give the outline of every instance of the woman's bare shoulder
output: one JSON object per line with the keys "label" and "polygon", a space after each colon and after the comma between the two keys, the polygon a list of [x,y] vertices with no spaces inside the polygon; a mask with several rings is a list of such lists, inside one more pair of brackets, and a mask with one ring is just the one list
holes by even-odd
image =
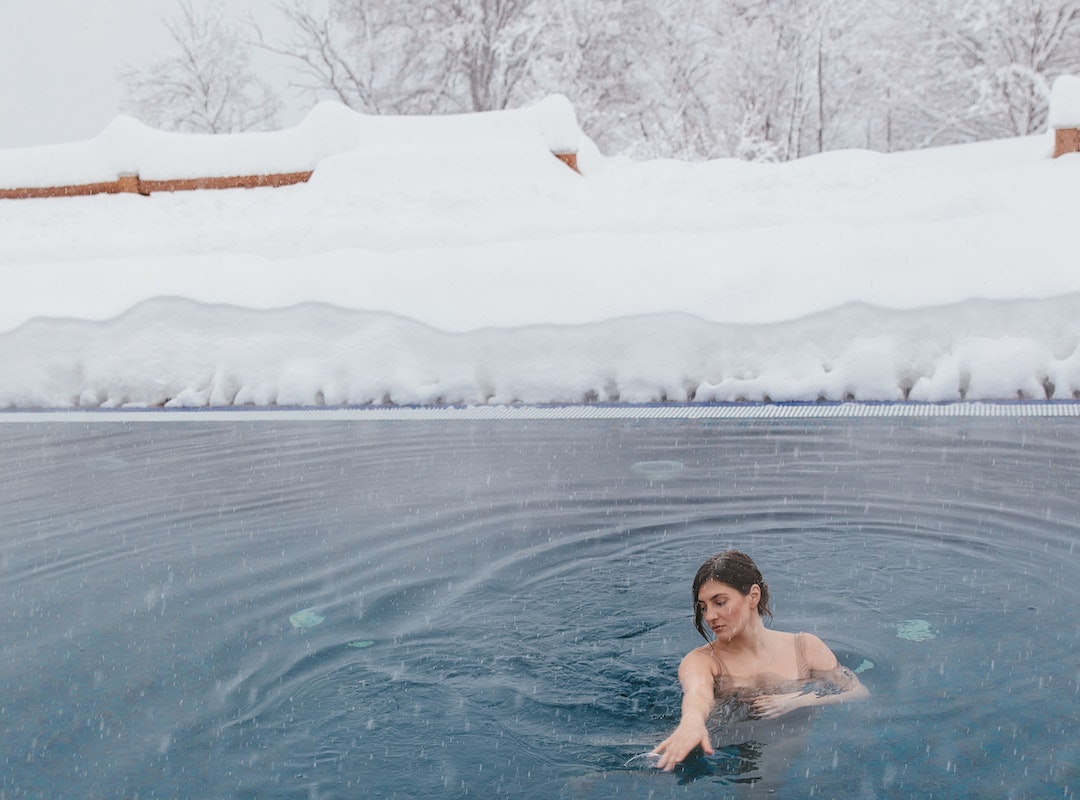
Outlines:
{"label": "woman's bare shoulder", "polygon": [[804,632],[797,634],[802,641],[803,650],[808,667],[813,670],[832,670],[838,666],[838,660],[830,648],[815,634]]}
{"label": "woman's bare shoulder", "polygon": [[682,663],[711,663],[713,660],[712,653],[712,649],[710,645],[706,644],[695,648],[688,652],[684,657]]}
{"label": "woman's bare shoulder", "polygon": [[704,672],[711,674],[715,674],[715,668],[716,660],[712,653],[711,645],[704,645],[693,649],[687,653],[682,660],[679,670],[680,674],[686,671],[699,673]]}

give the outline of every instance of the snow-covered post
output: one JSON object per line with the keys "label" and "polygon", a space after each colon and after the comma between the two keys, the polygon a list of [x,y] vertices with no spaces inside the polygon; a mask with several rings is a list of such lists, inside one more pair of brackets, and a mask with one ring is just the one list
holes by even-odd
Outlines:
{"label": "snow-covered post", "polygon": [[1055,132],[1054,158],[1069,153],[1080,152],[1080,76],[1059,76],[1053,83],[1050,100],[1049,125]]}
{"label": "snow-covered post", "polygon": [[551,153],[557,158],[576,172],[580,173],[578,162],[579,143],[581,134],[573,105],[567,97],[557,93],[542,99],[526,110]]}

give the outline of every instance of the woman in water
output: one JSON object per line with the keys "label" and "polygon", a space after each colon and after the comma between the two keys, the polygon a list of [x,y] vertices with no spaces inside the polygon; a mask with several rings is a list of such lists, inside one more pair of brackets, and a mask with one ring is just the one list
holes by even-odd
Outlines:
{"label": "woman in water", "polygon": [[[868,696],[868,692],[854,674],[840,665],[830,648],[812,634],[775,631],[764,627],[763,616],[771,617],[768,588],[752,559],[742,552],[730,550],[711,557],[699,568],[693,583],[694,625],[708,643],[689,652],[681,663],[678,674],[684,692],[680,723],[673,733],[655,748],[660,769],[671,770],[699,746],[710,756],[713,752],[706,722],[717,700],[734,696],[748,705],[750,718],[770,718],[804,706],[841,702]],[[710,642],[705,626],[714,633]]]}

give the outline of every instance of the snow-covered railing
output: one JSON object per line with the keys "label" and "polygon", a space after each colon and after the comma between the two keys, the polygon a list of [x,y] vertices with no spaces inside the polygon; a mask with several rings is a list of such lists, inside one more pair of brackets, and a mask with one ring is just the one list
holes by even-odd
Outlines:
{"label": "snow-covered railing", "polygon": [[1055,133],[1054,158],[1069,153],[1080,152],[1080,76],[1060,76],[1053,83],[1050,102],[1049,124]]}
{"label": "snow-covered railing", "polygon": [[305,182],[310,178],[312,170],[287,173],[209,177],[186,179],[143,180],[137,173],[122,173],[113,181],[41,187],[23,187],[12,189],[0,189],[0,199],[21,199],[51,197],[66,197],[102,194],[135,193],[145,195],[157,192],[168,192],[209,189],[275,187]]}
{"label": "snow-covered railing", "polygon": [[24,198],[190,190],[282,186],[306,181],[325,158],[361,148],[372,153],[432,150],[481,153],[487,148],[545,148],[576,171],[580,132],[573,107],[565,97],[557,94],[524,109],[437,117],[375,116],[360,114],[340,104],[324,103],[314,108],[298,126],[282,131],[219,135],[174,133],[152,129],[129,117],[119,117],[94,139],[68,144],[0,150],[0,198]]}

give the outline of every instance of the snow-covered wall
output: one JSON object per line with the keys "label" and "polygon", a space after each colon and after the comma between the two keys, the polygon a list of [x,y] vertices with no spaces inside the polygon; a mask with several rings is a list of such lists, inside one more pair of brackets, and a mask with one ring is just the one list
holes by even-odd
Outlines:
{"label": "snow-covered wall", "polygon": [[221,135],[173,133],[151,129],[131,117],[118,117],[94,139],[70,144],[0,150],[0,189],[37,188],[115,182],[119,174],[135,174],[146,181],[312,172],[326,157],[359,149],[376,160],[380,153],[408,151],[455,153],[478,158],[490,149],[577,153],[580,134],[573,107],[566,97],[554,95],[521,110],[433,117],[372,116],[360,114],[338,103],[323,103],[315,107],[298,126],[281,131]]}

